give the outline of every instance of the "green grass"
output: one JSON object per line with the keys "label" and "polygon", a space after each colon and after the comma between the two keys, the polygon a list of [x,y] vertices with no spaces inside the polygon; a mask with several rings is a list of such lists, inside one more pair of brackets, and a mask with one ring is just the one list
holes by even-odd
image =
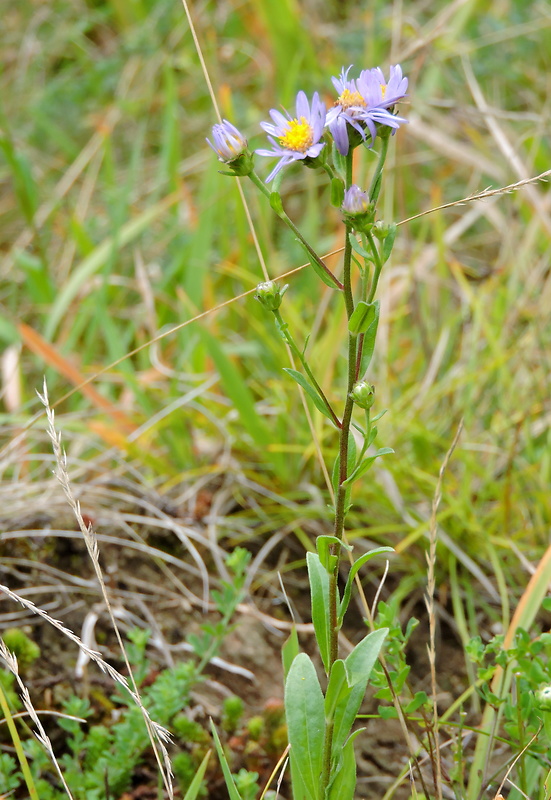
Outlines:
{"label": "green grass", "polygon": [[[20,398],[4,390],[0,416],[2,444],[8,445],[41,407],[35,395],[45,373],[52,403],[101,370],[92,385],[110,405],[86,391],[74,391],[55,411],[85,482],[100,463],[164,494],[180,483],[229,469],[219,454],[226,448],[234,470],[292,505],[248,493],[238,481],[232,490],[241,506],[238,532],[228,534],[228,544],[265,539],[287,525],[302,548],[318,517],[328,518],[321,495],[313,496],[309,484],[326,491],[296,386],[281,370],[289,365],[283,345],[251,294],[170,334],[169,329],[252,289],[263,277],[234,179],[224,178],[204,139],[216,118],[181,4],[148,0],[25,2],[12,3],[1,25],[0,128],[0,350],[16,353]],[[458,629],[463,638],[509,622],[529,579],[527,564],[537,564],[546,546],[551,519],[550,396],[551,209],[547,183],[539,183],[498,198],[433,213],[400,226],[395,252],[383,278],[383,311],[371,377],[377,391],[377,409],[390,409],[379,425],[379,443],[397,452],[358,486],[349,539],[394,545],[400,554],[391,564],[395,583],[423,588],[430,507],[440,465],[462,417],[465,428],[446,476],[438,519],[443,535],[438,545],[437,584],[455,597]],[[548,5],[510,0],[460,3],[280,3],[256,2],[194,4],[191,11],[222,112],[248,134],[254,147],[264,142],[258,125],[271,107],[290,104],[299,88],[331,94],[330,78],[344,65],[402,64],[412,83],[403,113],[412,121],[398,132],[384,178],[383,203],[386,219],[403,220],[435,206],[545,171],[551,163],[549,85],[551,66],[551,19]],[[331,293],[308,267],[290,277],[285,313],[299,343],[315,328],[309,357],[329,398],[339,399],[344,376],[341,348],[346,321],[331,314]],[[283,184],[286,209],[308,239],[327,252],[341,245],[341,224],[335,210],[320,218],[317,203],[329,197],[322,175],[290,170]],[[266,200],[243,186],[271,277],[302,265],[304,252],[273,216]],[[47,479],[38,457],[45,451],[42,418],[26,434],[23,448],[7,451],[3,475],[8,484],[25,481],[31,506],[41,495],[32,482]],[[17,522],[20,499],[8,493],[0,516],[6,531]],[[337,437],[315,411],[315,430],[329,453],[336,452]],[[40,344],[31,351],[19,323],[34,329]],[[476,107],[477,85],[493,114]],[[373,163],[368,154],[357,177],[360,183]],[[194,389],[197,397],[182,407],[178,399]],[[146,344],[160,333],[167,333],[152,350]]]}

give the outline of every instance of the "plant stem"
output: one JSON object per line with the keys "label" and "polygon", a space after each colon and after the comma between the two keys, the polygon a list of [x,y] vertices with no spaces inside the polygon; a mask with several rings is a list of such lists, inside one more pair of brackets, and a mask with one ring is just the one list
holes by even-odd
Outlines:
{"label": "plant stem", "polygon": [[277,326],[282,336],[289,346],[294,354],[300,361],[306,373],[326,407],[336,427],[339,429],[341,428],[341,423],[313,374],[303,353],[298,347],[289,331],[287,323],[285,323],[278,308],[273,311]]}
{"label": "plant stem", "polygon": [[[338,485],[335,501],[335,513],[334,534],[340,542],[344,533],[344,524],[346,513],[347,487],[343,485],[348,476],[348,448],[351,422],[354,403],[350,396],[355,383],[357,336],[348,333],[348,372],[346,400],[341,425],[339,443],[339,468]],[[333,545],[333,554],[337,556],[335,567],[329,575],[329,611],[330,645],[328,672],[338,657],[338,591],[337,587],[341,549],[340,545]],[[351,226],[346,225],[345,238],[343,277],[344,300],[348,320],[354,311],[354,301],[351,282],[351,265],[352,249],[350,241]],[[324,797],[331,775],[331,759],[333,736],[333,721],[326,724],[321,785],[322,797]],[[346,164],[346,188],[350,187],[352,180],[353,155],[350,151]]]}
{"label": "plant stem", "polygon": [[372,180],[368,194],[370,203],[376,204],[379,196],[381,185],[381,177],[387,155],[390,135],[386,135],[382,138],[379,137],[381,142],[381,146],[378,163],[374,174]]}
{"label": "plant stem", "polygon": [[[292,231],[303,246],[312,260],[314,260],[327,276],[334,287],[342,291],[344,286],[328,267],[307,241],[282,207],[279,209],[274,208],[279,218],[283,220]],[[257,186],[267,198],[271,201],[271,193],[264,183],[255,172],[251,172],[248,176],[253,183]]]}

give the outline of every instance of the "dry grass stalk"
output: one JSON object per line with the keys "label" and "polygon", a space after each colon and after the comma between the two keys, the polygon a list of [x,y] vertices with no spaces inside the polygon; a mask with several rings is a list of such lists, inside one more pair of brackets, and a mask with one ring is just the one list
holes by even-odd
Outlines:
{"label": "dry grass stalk", "polygon": [[[79,502],[73,493],[67,468],[67,457],[61,445],[61,434],[55,430],[55,414],[49,403],[46,381],[44,379],[43,394],[37,393],[40,400],[45,408],[47,416],[47,432],[51,440],[56,462],[54,473],[60,484],[67,500],[74,513],[90,557],[113,628],[126,665],[132,686],[131,694],[142,714],[162,777],[166,789],[170,798],[173,798],[172,775],[169,757],[164,742],[170,740],[170,734],[151,719],[141,700],[110,601],[99,561],[99,550],[95,533],[91,525],[86,525],[82,515]],[[91,650],[87,648],[91,657]]]}
{"label": "dry grass stalk", "polygon": [[61,769],[55,755],[52,744],[44,728],[32,703],[28,689],[24,684],[19,674],[18,662],[16,656],[8,650],[3,640],[0,637],[0,656],[4,661],[8,669],[14,676],[19,688],[20,697],[27,712],[36,727],[34,733],[37,739],[44,748],[48,754],[57,771],[67,796],[72,799],[72,795],[64,777]]}

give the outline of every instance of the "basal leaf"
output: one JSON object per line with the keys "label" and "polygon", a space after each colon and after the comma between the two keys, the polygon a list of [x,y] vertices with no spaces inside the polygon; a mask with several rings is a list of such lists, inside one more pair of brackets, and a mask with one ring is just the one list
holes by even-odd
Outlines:
{"label": "basal leaf", "polygon": [[285,707],[289,741],[294,762],[301,778],[308,800],[321,800],[320,778],[322,770],[322,762],[325,731],[324,699],[313,663],[305,653],[301,653],[293,660],[285,685]]}

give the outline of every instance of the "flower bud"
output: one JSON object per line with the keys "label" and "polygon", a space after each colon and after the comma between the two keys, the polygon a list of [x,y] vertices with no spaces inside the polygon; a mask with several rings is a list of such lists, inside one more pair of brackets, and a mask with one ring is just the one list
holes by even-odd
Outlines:
{"label": "flower bud", "polygon": [[383,222],[379,220],[373,225],[372,231],[373,235],[381,241],[387,238],[392,228],[392,225]]}
{"label": "flower bud", "polygon": [[280,288],[278,284],[272,281],[269,281],[258,284],[256,291],[255,298],[261,302],[267,309],[274,311],[280,307],[282,300],[284,294],[288,288],[288,284]]}
{"label": "flower bud", "polygon": [[374,213],[374,208],[373,204],[369,202],[368,194],[360,189],[355,183],[346,190],[341,208],[343,215],[344,222],[350,225],[357,231],[368,232],[373,227]]}
{"label": "flower bud", "polygon": [[251,173],[253,169],[253,158],[248,149],[248,144],[246,139],[235,126],[226,120],[219,124],[213,125],[212,134],[214,143],[207,139],[207,142],[217,155],[219,160],[229,166],[235,175],[244,176]]}
{"label": "flower bud", "polygon": [[375,390],[374,386],[365,381],[356,383],[350,395],[355,404],[364,409],[368,410],[373,406],[375,398]]}

